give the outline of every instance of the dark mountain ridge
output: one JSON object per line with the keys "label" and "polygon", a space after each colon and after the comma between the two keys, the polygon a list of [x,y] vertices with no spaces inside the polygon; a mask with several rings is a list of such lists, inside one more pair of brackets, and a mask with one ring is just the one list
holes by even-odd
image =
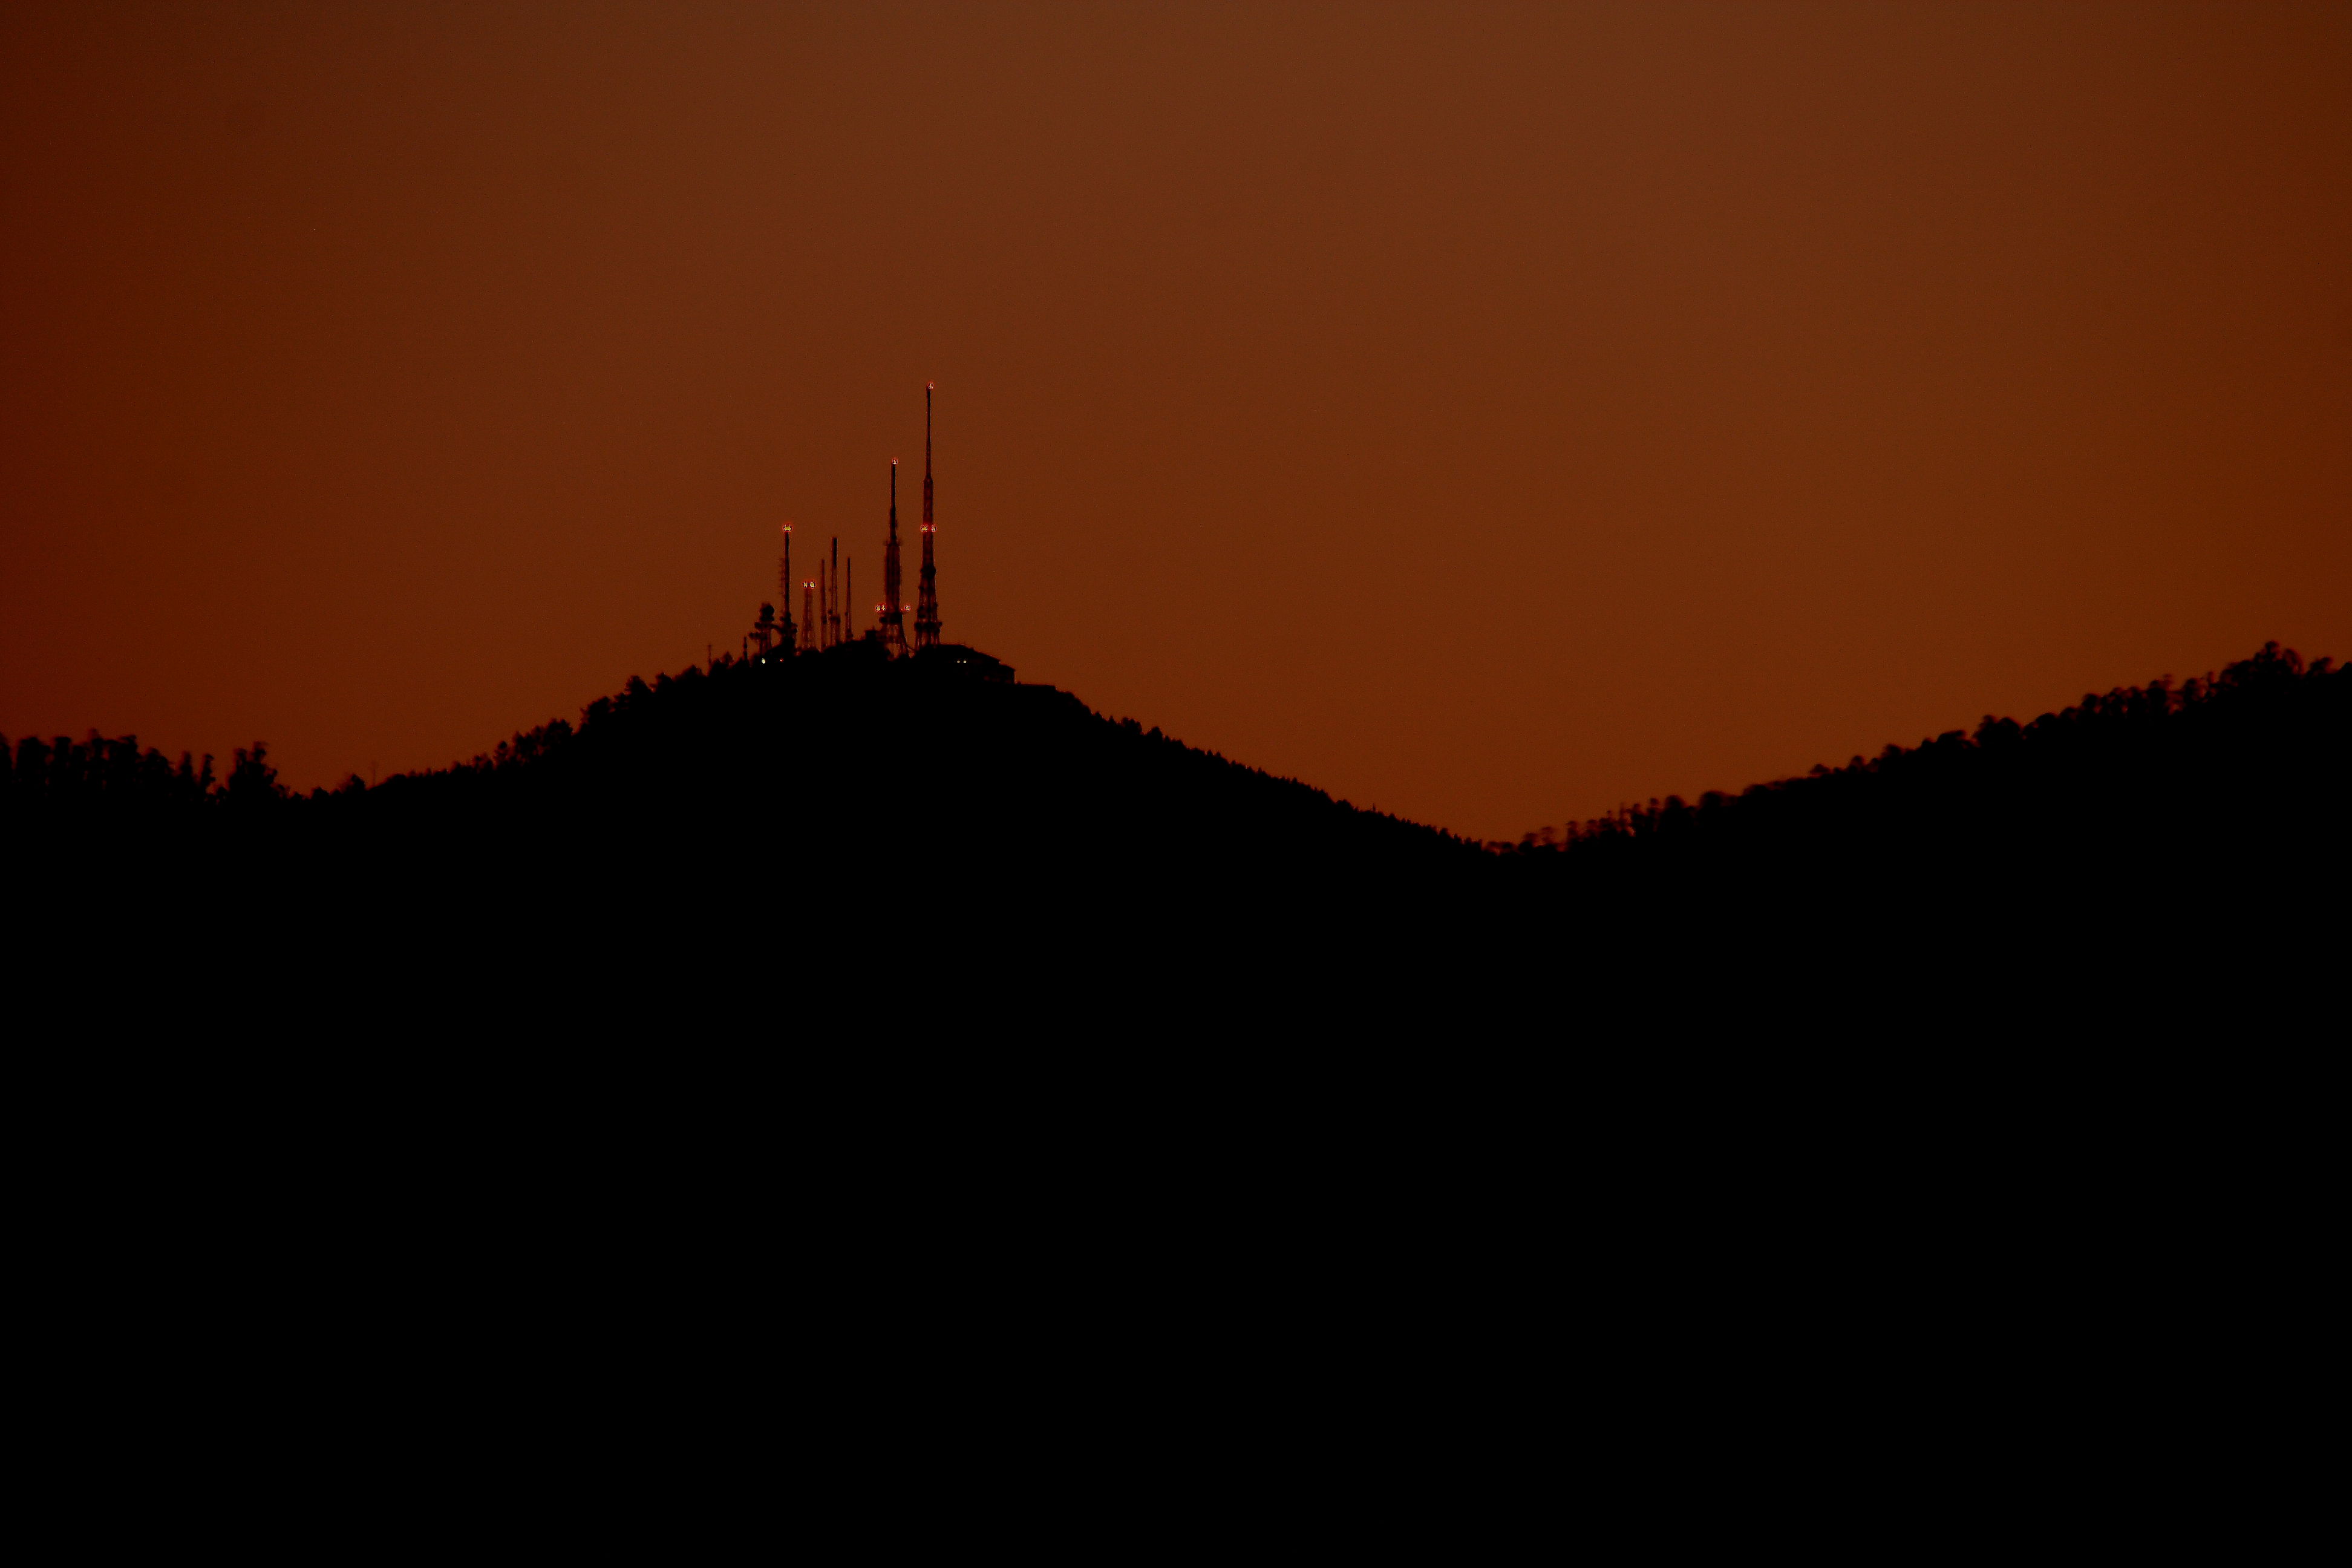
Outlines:
{"label": "dark mountain ridge", "polygon": [[1491,937],[1525,955],[1558,940],[1657,952],[1675,944],[1771,946],[1830,934],[1845,942],[1981,941],[1986,931],[2039,929],[2057,940],[2202,921],[2252,907],[2275,913],[2341,885],[2352,807],[2352,672],[2273,646],[2210,677],[2114,690],[2026,723],[2002,719],[1733,795],[1654,802],[1509,846],[1484,845],[1373,812],[1090,710],[1066,691],[996,679],[987,661],[887,660],[851,644],[817,658],[731,660],[644,681],[452,767],[293,796],[278,787],[259,743],[215,779],[211,760],[170,762],[131,739],[1,744],[0,813],[18,846],[114,858],[117,878],[164,875],[301,889],[279,900],[425,924],[527,910],[544,926],[593,919],[615,940],[652,940],[674,923],[800,932],[943,924],[1000,947],[1034,930],[1061,940],[1169,942],[1225,930],[1306,951],[1320,941],[1427,942],[1465,954]]}
{"label": "dark mountain ridge", "polygon": [[1507,855],[1541,880],[1592,893],[1650,886],[1723,894],[1807,890],[1837,898],[1943,900],[1959,907],[1991,897],[2039,892],[2170,901],[2217,877],[2317,891],[2317,877],[2342,863],[2352,822],[2352,671],[2325,658],[2310,664],[2276,644],[2204,678],[2117,689],[2026,722],[1987,715],[1972,733],[1956,731],[1832,768],[1688,802],[1674,796],[1521,839]]}
{"label": "dark mountain ridge", "polygon": [[1369,811],[1124,721],[1109,721],[1056,688],[1015,683],[951,657],[891,661],[855,643],[816,657],[719,661],[625,689],[453,767],[293,795],[278,787],[263,745],[239,751],[226,779],[214,780],[212,759],[172,763],[132,739],[18,742],[4,782],[6,816],[19,835],[211,847],[317,871],[341,866],[401,880],[428,862],[455,874],[499,866],[530,884],[633,896],[648,877],[706,908],[830,911],[977,896],[999,904],[1085,885],[1100,892],[1222,879],[1319,880],[1404,871],[1475,874],[1486,860],[1478,846],[1435,829]]}

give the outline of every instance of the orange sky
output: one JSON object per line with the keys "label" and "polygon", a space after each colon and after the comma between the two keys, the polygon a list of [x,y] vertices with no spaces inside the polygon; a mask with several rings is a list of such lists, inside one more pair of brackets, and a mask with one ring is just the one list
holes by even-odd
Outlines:
{"label": "orange sky", "polygon": [[738,637],[773,584],[776,523],[842,540],[872,601],[891,457],[919,488],[922,384],[939,382],[940,559],[946,630],[1091,703],[1353,799],[1480,836],[1505,836],[1654,795],[1737,785],[2122,682],[2201,671],[2271,639],[2352,657],[2352,5],[723,6],[498,5],[454,5],[0,8],[0,731],[114,732],[215,753],[263,736],[295,783],[446,763]]}

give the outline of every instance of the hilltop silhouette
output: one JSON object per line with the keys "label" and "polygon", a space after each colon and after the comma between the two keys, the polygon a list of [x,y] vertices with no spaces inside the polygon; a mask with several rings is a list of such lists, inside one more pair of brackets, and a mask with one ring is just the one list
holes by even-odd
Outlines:
{"label": "hilltop silhouette", "polygon": [[950,964],[974,954],[1050,963],[1071,944],[1146,951],[1173,925],[1200,919],[1239,929],[1290,918],[1279,902],[1429,879],[1472,884],[1492,868],[1481,847],[1433,828],[1366,811],[1126,721],[1100,717],[1066,691],[1014,682],[996,661],[951,646],[898,661],[862,641],[811,657],[719,660],[625,688],[456,766],[294,795],[278,786],[262,744],[240,751],[224,780],[209,760],[173,763],[127,739],[18,742],[5,788],[14,833],[44,838],[83,868],[112,856],[98,881],[149,879],[208,889],[405,939],[437,931],[572,954],[580,942],[668,950],[683,940],[873,953],[898,952],[917,934]]}
{"label": "hilltop silhouette", "polygon": [[887,963],[918,938],[930,963],[1146,964],[1205,944],[1292,988],[1314,989],[1319,964],[1424,992],[1510,990],[1549,972],[1617,963],[1714,980],[1743,961],[1808,966],[1963,962],[2029,940],[2049,956],[2256,919],[2291,921],[2341,891],[2352,800],[2352,674],[2273,646],[2207,679],[2119,689],[2024,723],[2005,718],[1739,793],[1654,802],[1508,845],[1482,845],[1348,804],[1087,707],[963,648],[894,661],[863,641],[813,657],[720,660],[625,689],[452,767],[296,795],[279,786],[262,743],[238,751],[224,778],[209,758],[171,761],[129,739],[16,742],[0,789],[12,839],[58,856],[90,886],[201,888],[299,943],[343,926],[404,941],[448,935],[458,952],[580,955],[583,949],[826,951]]}
{"label": "hilltop silhouette", "polygon": [[2082,872],[2141,879],[2302,860],[2314,867],[2352,823],[2352,671],[2324,658],[2311,664],[2274,643],[2212,676],[2086,694],[2078,704],[2024,723],[1987,714],[1972,733],[1961,730],[1740,792],[1656,800],[1560,829],[1530,833],[1508,849],[1516,858],[1583,884],[1622,887],[1630,879],[1697,876],[1866,886],[1874,879],[1979,877],[1997,869],[2049,882]]}

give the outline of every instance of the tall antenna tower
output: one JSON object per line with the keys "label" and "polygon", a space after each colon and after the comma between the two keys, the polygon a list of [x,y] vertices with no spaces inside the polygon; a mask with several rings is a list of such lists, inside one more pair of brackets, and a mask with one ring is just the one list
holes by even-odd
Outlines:
{"label": "tall antenna tower", "polygon": [[907,653],[901,591],[902,578],[896,497],[897,460],[893,458],[890,468],[890,499],[885,563],[885,595],[881,608],[882,634],[886,649],[891,658],[901,657]]}
{"label": "tall antenna tower", "polygon": [[932,465],[932,395],[935,384],[926,383],[926,439],[921,532],[922,551],[916,625],[917,650],[939,646],[940,639],[940,618],[937,594],[934,542],[935,528]]}
{"label": "tall antenna tower", "polygon": [[818,614],[815,608],[815,579],[808,579],[802,582],[803,611],[800,645],[802,651],[815,652],[818,631]]}
{"label": "tall antenna tower", "polygon": [[798,645],[795,626],[792,614],[792,578],[790,559],[793,525],[788,520],[782,525],[782,551],[779,577],[779,606],[781,616],[779,646],[788,652],[795,650]]}
{"label": "tall antenna tower", "polygon": [[831,566],[826,577],[827,647],[835,646],[842,640],[840,604],[840,562],[837,535],[831,538]]}

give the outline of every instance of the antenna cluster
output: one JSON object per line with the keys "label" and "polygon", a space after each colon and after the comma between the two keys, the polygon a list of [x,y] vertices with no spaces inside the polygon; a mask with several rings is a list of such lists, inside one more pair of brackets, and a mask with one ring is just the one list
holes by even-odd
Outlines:
{"label": "antenna cluster", "polygon": [[925,443],[920,533],[922,551],[912,644],[907,635],[897,494],[898,460],[890,460],[881,602],[875,606],[877,624],[860,633],[856,626],[851,584],[855,560],[842,556],[838,535],[831,537],[828,554],[819,556],[814,575],[800,580],[801,613],[796,622],[792,613],[792,521],[782,524],[782,545],[778,575],[782,614],[764,603],[745,646],[747,655],[764,664],[793,657],[823,654],[851,644],[877,646],[886,659],[907,658],[936,650],[952,651],[955,663],[1004,669],[987,656],[943,644],[937,585],[932,412],[934,384],[925,387]]}

